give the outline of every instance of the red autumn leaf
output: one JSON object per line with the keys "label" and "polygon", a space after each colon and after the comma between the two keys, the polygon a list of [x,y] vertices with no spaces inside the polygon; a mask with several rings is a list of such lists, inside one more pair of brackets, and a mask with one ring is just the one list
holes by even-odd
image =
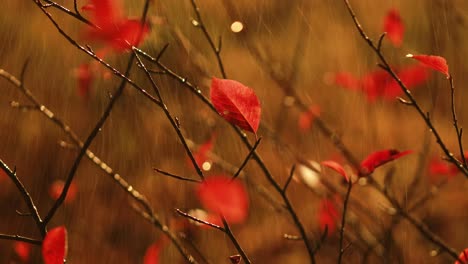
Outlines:
{"label": "red autumn leaf", "polygon": [[42,253],[43,259],[45,264],[63,264],[67,254],[67,232],[65,226],[60,226],[49,230],[43,241],[42,246]]}
{"label": "red autumn leaf", "polygon": [[79,96],[85,99],[89,99],[90,90],[92,82],[94,79],[94,75],[91,69],[90,64],[86,63],[82,63],[75,71],[75,75],[78,83],[78,92]]}
{"label": "red autumn leaf", "polygon": [[17,241],[14,244],[14,251],[19,258],[22,262],[28,262],[30,258],[31,246],[31,244],[25,242]]}
{"label": "red autumn leaf", "polygon": [[[200,168],[202,168],[204,163],[208,160],[208,153],[212,151],[216,137],[216,133],[213,133],[209,139],[204,143],[199,146],[196,152],[193,153],[193,156],[197,164]],[[189,157],[187,161],[190,167],[193,167],[193,165]]]}
{"label": "red autumn leaf", "polygon": [[109,45],[118,51],[123,51],[130,50],[132,46],[137,46],[142,41],[149,31],[149,26],[147,22],[142,24],[139,20],[129,19],[122,15],[122,10],[120,1],[116,0],[90,0],[90,4],[86,7],[92,16],[90,20],[95,24],[97,28],[89,28],[86,35],[90,39],[102,42]]}
{"label": "red autumn leaf", "polygon": [[197,196],[201,203],[207,210],[223,215],[229,223],[240,223],[247,219],[249,203],[247,193],[242,183],[237,180],[233,180],[229,177],[223,176],[213,176],[205,179],[202,183],[197,186],[196,192]]}
{"label": "red autumn leaf", "polygon": [[453,263],[456,264],[468,264],[468,248],[467,248],[462,252],[461,252],[458,258],[458,260]]}
{"label": "red autumn leaf", "polygon": [[156,242],[150,245],[147,249],[144,256],[143,264],[156,264],[160,263],[159,259],[161,254],[162,249],[165,243],[164,244],[165,239],[161,239]]}
{"label": "red autumn leaf", "polygon": [[351,90],[358,90],[360,85],[360,80],[355,77],[355,76],[348,72],[339,72],[335,73],[327,74],[326,79],[328,79],[328,82]]}
{"label": "red autumn leaf", "polygon": [[427,67],[440,72],[444,74],[448,77],[450,76],[449,71],[446,59],[440,56],[430,55],[419,55],[407,54],[406,57],[411,58],[418,60],[421,64]]}
{"label": "red autumn leaf", "polygon": [[259,101],[256,95],[252,89],[238,82],[233,80],[212,78],[210,95],[212,103],[220,115],[229,122],[236,125],[245,130],[256,133],[258,129],[260,121],[261,109]]}
{"label": "red autumn leaf", "polygon": [[[49,195],[52,199],[57,200],[60,196],[65,184],[66,183],[62,180],[56,180],[50,185],[49,190]],[[65,199],[65,203],[69,203],[74,201],[77,195],[78,189],[75,183],[73,182],[72,182],[68,190],[68,191],[67,195]]]}
{"label": "red autumn leaf", "polygon": [[338,163],[332,160],[325,160],[327,161],[322,161],[322,165],[331,169],[335,171],[344,177],[347,182],[349,182],[349,178],[347,174],[341,164]]}
{"label": "red autumn leaf", "polygon": [[404,27],[399,11],[396,9],[392,9],[390,10],[389,10],[384,20],[384,29],[382,29],[386,32],[389,39],[393,44],[393,45],[397,47],[401,46],[401,45],[403,41],[404,31]]}
{"label": "red autumn leaf", "polygon": [[1,182],[7,179],[8,177],[8,176],[1,168],[0,171],[0,182]]}
{"label": "red autumn leaf", "polygon": [[458,169],[454,165],[444,161],[436,157],[433,157],[429,163],[429,174],[433,180],[435,180],[436,176],[444,176],[448,178],[452,178],[454,176],[458,173]]}
{"label": "red autumn leaf", "polygon": [[318,214],[319,218],[319,222],[320,230],[323,232],[326,226],[328,229],[328,234],[329,236],[333,234],[335,232],[336,228],[336,222],[338,218],[338,212],[336,207],[332,200],[328,199],[322,199],[320,202],[319,206],[319,210]]}
{"label": "red autumn leaf", "polygon": [[389,150],[383,150],[375,152],[366,157],[361,163],[361,168],[362,172],[366,175],[372,173],[376,168],[396,159],[411,153],[414,151],[409,150],[400,152],[400,151],[392,149]]}
{"label": "red autumn leaf", "polygon": [[304,132],[310,129],[315,118],[316,117],[320,115],[320,107],[316,105],[309,107],[308,111],[304,112],[301,113],[298,120],[298,126],[301,131]]}

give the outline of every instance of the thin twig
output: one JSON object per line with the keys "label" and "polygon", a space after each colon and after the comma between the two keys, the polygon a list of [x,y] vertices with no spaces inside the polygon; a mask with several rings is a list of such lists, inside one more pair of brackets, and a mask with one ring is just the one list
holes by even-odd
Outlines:
{"label": "thin twig", "polygon": [[345,248],[343,248],[343,242],[345,229],[346,217],[348,206],[348,204],[350,200],[350,196],[353,184],[351,180],[349,178],[347,190],[345,198],[343,205],[342,217],[341,222],[340,232],[339,247],[338,264],[341,264],[343,255],[345,251]]}
{"label": "thin twig", "polygon": [[260,142],[262,138],[260,136],[256,142],[253,147],[248,154],[241,165],[233,176],[232,179],[233,180],[237,178],[247,164],[250,159],[260,143]]}
{"label": "thin twig", "polygon": [[282,190],[283,194],[284,193],[286,192],[289,185],[294,175],[295,169],[296,169],[296,165],[294,164],[291,169],[290,172],[289,176]]}
{"label": "thin twig", "polygon": [[0,234],[0,239],[7,240],[11,240],[24,242],[36,245],[41,245],[43,241],[35,239],[27,237],[16,235],[14,235]]}
{"label": "thin twig", "polygon": [[209,222],[203,220],[189,214],[184,212],[179,209],[175,208],[177,209],[175,209],[178,214],[182,216],[190,219],[201,224],[217,229],[225,233],[225,229],[222,227]]}
{"label": "thin twig", "polygon": [[191,182],[197,183],[201,183],[202,181],[194,179],[192,179],[184,177],[167,172],[157,168],[153,168],[154,170],[163,175],[174,178],[179,180]]}
{"label": "thin twig", "polygon": [[204,23],[200,13],[199,8],[196,3],[195,0],[191,0],[192,6],[195,12],[197,18],[196,25],[194,22],[194,26],[195,25],[201,29],[211,48],[216,57],[217,62],[222,76],[225,80],[227,77],[222,60],[220,56],[221,50],[221,36],[220,38],[218,47],[216,47],[213,40],[207,30]]}
{"label": "thin twig", "polygon": [[182,133],[180,127],[176,121],[172,116],[169,110],[164,101],[159,88],[155,82],[152,76],[139,56],[136,50],[137,49],[133,49],[133,53],[141,66],[150,82],[153,89],[157,95],[158,98],[161,103],[161,107],[166,117],[169,121],[171,125],[174,129],[186,152],[190,159],[197,173],[201,180],[204,180],[204,176],[203,172],[200,167],[196,161],[194,156],[187,143],[185,138]]}
{"label": "thin twig", "polygon": [[221,216],[221,217],[224,227],[225,232],[230,239],[232,241],[238,252],[239,253],[246,264],[250,264],[251,262],[250,260],[243,249],[238,242],[236,238],[232,232],[224,216]]}
{"label": "thin twig", "polygon": [[43,239],[47,232],[46,225],[41,218],[36,206],[28,191],[27,190],[16,174],[16,170],[11,170],[0,158],[0,167],[8,176],[13,182],[20,193],[30,212]]}
{"label": "thin twig", "polygon": [[460,153],[460,157],[462,161],[464,167],[467,167],[467,163],[464,151],[462,140],[463,130],[459,126],[457,117],[456,113],[455,98],[455,89],[454,84],[453,77],[451,74],[448,79],[449,81],[451,93],[451,108],[453,125],[456,132],[457,140]]}

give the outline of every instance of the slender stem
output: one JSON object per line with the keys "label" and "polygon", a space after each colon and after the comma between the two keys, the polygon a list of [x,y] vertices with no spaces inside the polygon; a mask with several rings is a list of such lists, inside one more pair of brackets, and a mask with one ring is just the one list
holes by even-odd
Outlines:
{"label": "slender stem", "polygon": [[204,180],[204,176],[203,172],[200,167],[196,161],[194,156],[187,143],[186,140],[181,131],[178,123],[172,116],[161,95],[160,90],[156,83],[139,56],[136,50],[134,48],[133,52],[141,67],[144,70],[145,74],[150,81],[152,87],[161,103],[161,107],[168,120],[170,121],[171,125],[177,134],[179,139],[182,143],[184,148],[192,163],[197,173],[201,180]]}
{"label": "slender stem", "polygon": [[350,200],[350,196],[353,184],[351,180],[349,180],[346,194],[345,199],[343,205],[343,209],[341,223],[340,232],[339,247],[338,264],[341,264],[343,255],[345,251],[343,247],[344,233],[345,231],[346,217],[348,206],[348,204]]}
{"label": "slender stem", "polygon": [[223,78],[226,79],[227,77],[222,60],[220,56],[221,50],[221,39],[220,37],[219,45],[220,46],[216,47],[213,40],[207,30],[204,23],[200,13],[199,8],[196,3],[195,0],[191,0],[192,6],[195,12],[197,19],[196,24],[197,22],[197,27],[200,27],[212,50],[216,57],[217,62],[221,73]]}
{"label": "slender stem", "polygon": [[19,179],[16,174],[16,171],[12,171],[0,158],[0,167],[9,177],[13,182],[22,196],[32,216],[41,235],[43,239],[44,238],[47,232],[46,227],[41,218],[34,202],[29,193],[23,184]]}
{"label": "slender stem", "polygon": [[453,125],[456,132],[459,150],[460,152],[460,157],[462,161],[463,166],[467,168],[467,163],[464,151],[462,140],[462,136],[463,130],[459,126],[459,125],[456,113],[455,98],[455,89],[454,84],[453,77],[451,74],[448,79],[449,81],[451,93],[451,108]]}
{"label": "slender stem", "polygon": [[11,240],[24,242],[36,245],[41,245],[43,241],[35,239],[27,237],[16,235],[14,235],[0,234],[0,239],[7,240]]}
{"label": "slender stem", "polygon": [[247,164],[249,160],[252,156],[255,151],[260,143],[260,142],[262,138],[260,137],[256,142],[255,144],[246,157],[241,165],[233,176],[232,179],[233,180],[237,178]]}
{"label": "slender stem", "polygon": [[206,221],[198,218],[182,211],[181,210],[176,208],[177,209],[175,209],[178,214],[191,220],[207,226],[211,227],[215,229],[217,229],[225,233],[225,229],[222,227],[212,223]]}
{"label": "slender stem", "polygon": [[243,249],[238,242],[231,230],[225,218],[223,217],[222,216],[222,220],[224,227],[225,232],[233,243],[239,253],[246,264],[250,264],[251,262],[250,260]]}
{"label": "slender stem", "polygon": [[163,175],[174,178],[179,180],[191,182],[197,183],[201,183],[203,181],[188,178],[173,174],[162,170],[157,168],[154,168],[154,170]]}

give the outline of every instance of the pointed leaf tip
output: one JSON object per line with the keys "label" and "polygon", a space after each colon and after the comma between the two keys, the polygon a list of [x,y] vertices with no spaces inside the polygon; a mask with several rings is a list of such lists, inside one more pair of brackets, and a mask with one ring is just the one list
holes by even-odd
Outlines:
{"label": "pointed leaf tip", "polygon": [[417,60],[423,65],[436,71],[438,71],[444,74],[448,77],[450,76],[448,66],[445,58],[444,58],[440,56],[432,55],[419,55],[407,54],[406,57],[408,58],[412,58]]}
{"label": "pointed leaf tip", "polygon": [[52,229],[48,232],[44,239],[42,246],[42,253],[43,259],[45,264],[63,264],[67,254],[67,231],[64,226],[60,226]]}
{"label": "pointed leaf tip", "polygon": [[347,174],[341,164],[338,163],[334,161],[330,160],[327,160],[322,162],[322,165],[331,169],[335,171],[344,177],[347,182],[349,182],[349,178]]}
{"label": "pointed leaf tip", "polygon": [[210,96],[214,107],[223,118],[232,124],[236,125],[245,130],[256,134],[260,122],[261,110],[260,103],[254,91],[250,88],[234,80],[212,78]]}

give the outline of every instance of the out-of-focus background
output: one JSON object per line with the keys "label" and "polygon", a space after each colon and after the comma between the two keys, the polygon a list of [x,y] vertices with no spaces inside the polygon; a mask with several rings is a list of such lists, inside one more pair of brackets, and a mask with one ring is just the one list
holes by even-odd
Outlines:
{"label": "out-of-focus background", "polygon": [[[222,58],[228,77],[242,82],[255,90],[262,104],[262,125],[257,135],[264,137],[258,151],[278,182],[283,184],[298,156],[307,160],[337,159],[345,163],[334,146],[313,126],[305,132],[298,129],[299,109],[291,105],[288,89],[293,89],[305,104],[320,107],[321,117],[342,139],[355,156],[361,159],[373,151],[390,148],[415,150],[413,154],[378,170],[373,176],[380,182],[388,171],[393,170],[391,190],[404,207],[431,191],[434,185],[447,180],[443,177],[430,177],[426,168],[432,157],[440,157],[442,153],[415,110],[392,99],[369,102],[362,92],[343,89],[329,80],[335,72],[348,72],[358,77],[376,69],[377,58],[359,36],[342,1],[224,1],[198,0],[207,30],[215,40],[222,36]],[[23,84],[34,93],[40,101],[66,122],[84,140],[99,118],[119,82],[117,77],[105,79],[98,65],[88,98],[78,95],[76,68],[91,60],[62,37],[32,1],[6,0],[0,10],[0,67],[19,77],[24,63],[29,60]],[[174,207],[186,210],[201,207],[194,194],[194,185],[156,174],[154,167],[192,178],[197,177],[164,113],[128,86],[90,149],[147,197],[162,220],[176,229],[184,220],[174,213]],[[69,263],[142,263],[146,248],[162,235],[132,209],[132,200],[93,163],[84,158],[76,176],[77,194],[75,199],[61,207],[49,226],[66,225],[69,233]],[[397,49],[384,39],[383,49],[392,65],[401,66],[416,63],[405,58],[406,53],[436,54],[446,57],[455,80],[457,115],[462,126],[467,124],[466,63],[468,56],[468,4],[464,1],[382,1],[360,0],[351,2],[365,30],[376,41],[382,32],[384,17],[391,8],[399,9],[405,28],[403,44]],[[36,202],[40,213],[45,214],[53,202],[48,192],[52,183],[65,178],[77,154],[75,149],[61,147],[59,141],[71,142],[62,131],[38,112],[10,107],[10,102],[29,103],[19,90],[5,80],[0,79],[0,158],[12,167],[16,166],[17,173]],[[357,185],[353,190],[350,208],[357,220],[346,231],[352,235],[345,240],[351,244],[344,256],[344,263],[452,263],[447,254],[431,257],[439,250],[404,220],[394,225],[396,217],[387,213],[388,202],[369,187]],[[209,95],[210,77],[221,77],[215,57],[201,31],[191,23],[195,15],[190,0],[168,1],[153,1],[150,10],[151,31],[141,48],[155,56],[166,43],[170,45],[162,60],[175,71],[200,87],[202,93]],[[257,190],[256,186],[264,186],[274,198],[279,199],[254,161],[250,161],[245,170],[250,202],[249,218],[246,223],[233,225],[233,232],[254,263],[307,263],[307,253],[302,243],[283,239],[284,234],[298,235],[289,214],[277,211]],[[217,136],[213,151],[224,161],[239,167],[248,152],[228,124],[214,114],[184,87],[166,76],[157,76],[171,113],[180,119],[185,136],[197,145],[206,142],[214,132]],[[412,213],[458,251],[468,247],[468,204],[466,179],[459,173],[442,186],[436,194]],[[457,143],[451,120],[449,85],[442,74],[432,73],[429,81],[413,90],[414,96],[431,117],[450,149],[457,153]],[[28,210],[14,185],[4,176],[0,181],[0,233],[40,237],[31,218],[16,214]],[[229,263],[227,257],[237,252],[226,236],[215,230],[189,227],[182,230],[191,242],[206,256],[210,263]],[[289,188],[289,195],[308,233],[316,242],[320,235],[318,220],[319,202],[325,196],[314,192],[295,180]],[[83,44],[84,24],[50,7],[50,12],[69,34]],[[326,239],[317,255],[318,263],[336,263],[339,236],[336,231]],[[0,241],[0,263],[21,263],[11,241]],[[161,263],[183,263],[181,257],[172,245],[166,245],[160,257]],[[129,53],[109,55],[106,59],[118,69],[123,70]],[[125,13],[137,17],[141,12],[143,1],[126,1]],[[30,263],[41,263],[40,247],[32,247]],[[327,170],[323,175],[343,191],[338,176]],[[230,173],[214,161],[208,175]],[[149,87],[142,74],[135,66],[132,76],[138,82]],[[230,27],[236,20],[243,24],[242,32],[234,33]],[[57,1],[72,10],[72,1]],[[409,188],[414,177],[420,177],[418,183]],[[287,144],[292,151],[286,151],[279,142]],[[99,44],[89,43],[97,51]]]}

